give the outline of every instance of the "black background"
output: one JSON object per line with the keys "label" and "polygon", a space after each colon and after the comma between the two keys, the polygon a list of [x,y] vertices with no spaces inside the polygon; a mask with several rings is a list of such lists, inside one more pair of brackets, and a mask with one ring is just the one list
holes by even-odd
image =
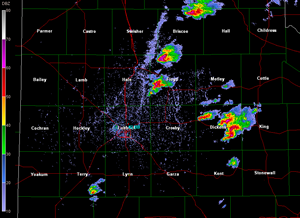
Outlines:
{"label": "black background", "polygon": [[[190,18],[183,21],[175,21],[176,16],[184,17],[181,11],[182,3],[154,1],[127,2],[128,16],[132,29],[144,29],[144,34],[132,34],[135,48],[140,64],[147,49],[146,41],[150,41],[165,4],[169,7],[168,20],[162,27],[157,44],[159,51],[174,40],[183,47],[181,60],[168,69],[153,60],[147,70],[153,71],[163,68],[161,73],[180,78],[173,89],[190,89],[186,91],[170,93],[168,104],[166,120],[170,122],[183,122],[197,119],[201,112],[218,109],[225,113],[237,105],[254,107],[252,102],[260,101],[262,111],[257,115],[259,124],[269,125],[269,129],[260,129],[256,125],[228,143],[220,142],[225,130],[211,130],[201,122],[190,122],[181,126],[181,131],[169,132],[164,127],[173,124],[143,124],[139,133],[132,133],[133,137],[150,151],[157,162],[165,171],[188,170],[194,173],[180,172],[178,177],[173,177],[177,182],[162,173],[148,153],[132,140],[126,139],[127,152],[124,139],[117,139],[100,147],[114,135],[110,131],[113,125],[99,110],[118,115],[121,123],[124,111],[124,97],[122,91],[124,84],[120,79],[132,76],[132,70],[96,69],[100,67],[134,66],[136,62],[130,43],[130,35],[125,33],[128,26],[121,1],[83,1],[78,5],[85,11],[87,29],[97,29],[97,34],[87,35],[87,56],[84,55],[83,12],[77,9],[69,11],[44,27],[54,30],[54,34],[35,35],[25,46],[36,54],[22,48],[22,71],[20,75],[20,49],[16,47],[15,63],[6,62],[16,71],[14,76],[7,71],[7,94],[12,95],[12,99],[7,101],[7,121],[13,125],[7,129],[7,137],[14,146],[8,145],[7,151],[13,155],[7,158],[7,179],[12,183],[7,189],[7,205],[13,215],[39,217],[83,216],[88,217],[151,217],[163,216],[184,217],[219,217],[248,217],[295,216],[286,209],[276,205],[275,193],[279,205],[285,205],[295,212],[300,212],[295,202],[299,202],[299,174],[294,172],[299,171],[299,150],[297,132],[299,120],[298,76],[299,72],[299,52],[277,47],[267,43],[260,54],[264,42],[249,34],[240,14],[234,7],[231,1],[223,1],[225,6],[213,16],[197,21]],[[73,6],[74,1],[62,2],[26,1],[23,6],[24,23],[22,43],[26,42],[34,32],[50,19],[56,17]],[[130,94],[134,87],[129,85],[128,94],[129,122],[161,122],[165,120],[164,112],[168,92],[165,88],[150,98],[146,105],[135,107],[139,104],[138,93]],[[277,33],[269,33],[268,41],[297,51],[296,30],[289,28],[285,30],[283,17],[271,18],[271,28],[279,29]],[[255,5],[240,2],[240,8],[251,31],[258,27],[266,28],[264,5]],[[84,158],[78,146],[78,135],[70,129],[78,124],[83,115],[81,105],[85,103],[85,115],[83,125],[92,125],[93,133],[86,134],[82,132],[80,145],[84,153]],[[98,193],[99,200],[94,204],[89,200],[88,187],[100,178],[107,179],[100,186],[107,194]],[[49,172],[49,177],[35,177],[24,180],[18,185],[14,185],[34,172],[32,168],[17,168],[18,160],[22,166],[34,166],[41,172]],[[223,82],[210,82],[210,76],[225,78],[224,83],[232,79],[236,87],[226,90],[219,89]],[[92,101],[82,100],[83,85],[74,83],[74,78],[81,78],[85,72],[89,82],[85,87],[85,96]],[[50,127],[50,131],[33,134],[29,127],[44,122]],[[253,174],[256,169],[264,172],[267,152],[267,171],[276,171],[275,179]],[[93,159],[93,164],[90,170],[93,175],[83,179],[70,173],[86,171],[83,162],[87,168]],[[236,171],[226,166],[227,161],[234,156],[242,161]],[[204,107],[198,104],[204,100],[216,98],[220,93],[222,102]],[[134,175],[144,175],[139,177],[106,176],[102,174],[114,175],[128,172],[128,158],[130,158],[130,168]],[[19,45],[20,32],[16,32],[12,41],[7,43],[8,48]],[[32,83],[32,77],[44,77],[48,79],[46,83]],[[262,69],[260,75],[269,77],[272,82],[256,80],[260,73],[260,57]],[[172,29],[188,29],[190,34],[172,34]],[[16,108],[21,111],[20,130],[17,122],[18,114],[10,112]],[[284,14],[283,7],[273,7],[273,14]],[[229,176],[213,177],[214,171],[222,172]],[[233,99],[234,105],[223,106],[224,101]],[[296,13],[291,3],[287,9],[287,13]],[[22,91],[15,79],[21,75]],[[18,88],[22,92],[21,107],[18,100]],[[108,110],[115,102],[120,106],[114,110]],[[221,29],[232,29],[230,34],[221,33]],[[85,58],[88,64],[95,68],[84,68]],[[79,91],[74,90],[65,80],[76,86]],[[217,119],[204,124],[216,125]],[[260,38],[265,38],[267,34],[259,34],[254,31]],[[177,98],[183,106],[176,108]],[[299,29],[291,19],[286,20]],[[17,6],[14,15],[19,16]],[[19,158],[16,150],[20,145]],[[7,55],[13,56],[9,48]],[[41,59],[52,63],[52,67]],[[70,62],[82,64],[62,64]],[[222,205],[217,203],[224,198]],[[14,25],[20,27],[20,21]],[[48,114],[46,119],[40,116]],[[151,172],[158,174],[148,176]],[[257,94],[259,86],[259,101]]]}

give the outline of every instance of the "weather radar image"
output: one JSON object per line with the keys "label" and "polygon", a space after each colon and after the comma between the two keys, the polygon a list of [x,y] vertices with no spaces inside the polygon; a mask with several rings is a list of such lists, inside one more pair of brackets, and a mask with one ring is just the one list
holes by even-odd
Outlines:
{"label": "weather radar image", "polygon": [[[300,129],[300,3],[296,0],[100,0],[22,0],[13,12],[17,13],[15,21],[20,27],[18,36],[10,40],[2,34],[2,84],[18,90],[20,98],[9,96],[2,87],[2,171],[9,167],[10,160],[17,159],[11,165],[17,173],[13,179],[2,172],[2,213],[8,216],[15,214],[19,217],[48,218],[82,217],[87,218],[291,218],[300,217],[300,145],[298,136]],[[7,9],[12,2],[2,1],[2,28],[14,18]],[[6,66],[3,50],[6,44],[15,52],[9,60],[14,59],[11,70]],[[9,124],[9,115],[19,121],[14,125]],[[14,101],[18,102],[16,108],[9,105]],[[10,153],[12,146],[19,151]],[[10,189],[18,190],[12,196]]]}

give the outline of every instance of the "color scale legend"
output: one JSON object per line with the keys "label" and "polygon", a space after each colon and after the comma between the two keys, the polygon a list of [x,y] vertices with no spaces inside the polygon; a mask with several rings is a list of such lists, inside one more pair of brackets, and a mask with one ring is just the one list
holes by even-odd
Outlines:
{"label": "color scale legend", "polygon": [[6,212],[6,11],[2,9],[2,212]]}

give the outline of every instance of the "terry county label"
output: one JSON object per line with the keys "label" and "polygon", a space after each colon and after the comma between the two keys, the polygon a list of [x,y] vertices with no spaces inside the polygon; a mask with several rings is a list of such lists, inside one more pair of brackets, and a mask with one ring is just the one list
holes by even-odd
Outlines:
{"label": "terry county label", "polygon": [[166,130],[175,130],[179,131],[180,127],[175,127],[177,126],[174,127],[166,126]]}

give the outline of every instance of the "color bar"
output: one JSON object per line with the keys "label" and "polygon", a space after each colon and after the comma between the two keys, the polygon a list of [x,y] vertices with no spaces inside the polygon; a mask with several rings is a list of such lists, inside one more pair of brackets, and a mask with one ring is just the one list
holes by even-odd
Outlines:
{"label": "color bar", "polygon": [[2,212],[6,212],[6,11],[2,9],[2,90],[2,140]]}
{"label": "color bar", "polygon": [[[2,145],[4,144],[5,146],[6,138],[6,130],[5,126],[2,126],[2,137],[3,135],[2,140]],[[3,154],[5,157],[6,151],[6,147],[4,146],[2,146],[2,156]]]}
{"label": "color bar", "polygon": [[2,97],[2,126],[5,126],[6,124],[5,115],[5,111],[6,106],[5,102],[6,104],[5,97]]}
{"label": "color bar", "polygon": [[2,38],[2,68],[3,68],[7,67],[5,66],[6,64],[5,49],[5,39]]}

